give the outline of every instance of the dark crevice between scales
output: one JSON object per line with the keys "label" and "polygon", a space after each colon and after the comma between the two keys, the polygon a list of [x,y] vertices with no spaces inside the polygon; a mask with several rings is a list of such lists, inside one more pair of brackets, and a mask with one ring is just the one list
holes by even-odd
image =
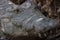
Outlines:
{"label": "dark crevice between scales", "polygon": [[12,2],[17,5],[19,5],[25,2],[27,0],[9,0]]}

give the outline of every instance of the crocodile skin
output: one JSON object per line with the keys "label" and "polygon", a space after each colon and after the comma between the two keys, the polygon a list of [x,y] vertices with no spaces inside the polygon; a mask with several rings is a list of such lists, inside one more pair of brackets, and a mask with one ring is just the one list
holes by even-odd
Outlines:
{"label": "crocodile skin", "polygon": [[[1,25],[1,29],[4,33],[12,35],[18,35],[16,36],[21,35],[28,35],[28,32],[26,32],[30,30],[30,33],[32,30],[35,34],[36,31],[36,33],[40,33],[40,31],[45,31],[49,29],[54,28],[57,24],[57,22],[56,21],[46,17],[39,11],[40,10],[36,8],[36,4],[34,4],[34,2],[28,0],[22,4],[20,5],[16,5],[13,3],[11,3],[9,4],[10,1],[4,0],[1,1],[6,2],[2,4],[2,2],[0,2],[1,6],[0,4],[0,11],[1,9],[0,15]],[[18,13],[16,10],[17,8],[19,11]]]}

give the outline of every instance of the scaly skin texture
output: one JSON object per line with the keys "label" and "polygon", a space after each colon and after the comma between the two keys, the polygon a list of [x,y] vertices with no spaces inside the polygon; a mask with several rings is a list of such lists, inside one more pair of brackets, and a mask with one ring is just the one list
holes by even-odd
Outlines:
{"label": "scaly skin texture", "polygon": [[[1,29],[4,33],[6,33],[6,34],[14,35],[14,36],[17,36],[20,35],[21,36],[23,35],[23,36],[29,35],[29,33],[32,33],[32,34],[38,34],[42,32],[45,32],[47,30],[51,29],[51,28],[55,28],[56,25],[57,25],[57,22],[55,22],[55,20],[53,20],[46,17],[36,8],[36,6],[33,1],[30,0],[28,0],[19,6],[18,6],[19,12],[14,11],[13,9],[17,9],[14,7],[17,6],[17,5],[14,4],[6,4],[6,5],[9,5],[8,8],[5,8],[4,10],[1,9],[2,11],[4,11],[4,14],[1,17],[0,19],[1,20]],[[12,9],[11,7],[13,7]],[[8,8],[10,8],[8,9]],[[8,11],[8,10],[10,10]],[[4,0],[3,0],[4,1]],[[20,12],[21,11],[21,12]],[[2,12],[3,13],[3,12]]]}

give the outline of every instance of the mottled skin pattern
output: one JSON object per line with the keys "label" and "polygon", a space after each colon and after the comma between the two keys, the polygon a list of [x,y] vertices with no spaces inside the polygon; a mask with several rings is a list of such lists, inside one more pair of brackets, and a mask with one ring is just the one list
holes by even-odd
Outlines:
{"label": "mottled skin pattern", "polygon": [[[28,0],[22,4],[18,6],[12,3],[13,4],[9,3],[11,4],[8,4],[7,0],[6,0],[5,4],[2,4],[0,7],[3,5],[3,6],[6,8],[0,9],[1,11],[0,19],[1,21],[1,26],[2,28],[1,29],[4,33],[16,36],[21,35],[25,36],[32,32],[33,34],[37,34],[41,32],[39,31],[45,31],[49,29],[54,28],[57,24],[55,21],[46,17],[36,8],[35,9],[36,5],[34,4],[35,3],[31,1],[33,0]],[[18,7],[19,12],[18,13],[15,11],[13,11],[17,9]],[[6,6],[5,7],[4,5],[8,5]],[[3,0],[3,1],[4,1],[5,0]]]}

